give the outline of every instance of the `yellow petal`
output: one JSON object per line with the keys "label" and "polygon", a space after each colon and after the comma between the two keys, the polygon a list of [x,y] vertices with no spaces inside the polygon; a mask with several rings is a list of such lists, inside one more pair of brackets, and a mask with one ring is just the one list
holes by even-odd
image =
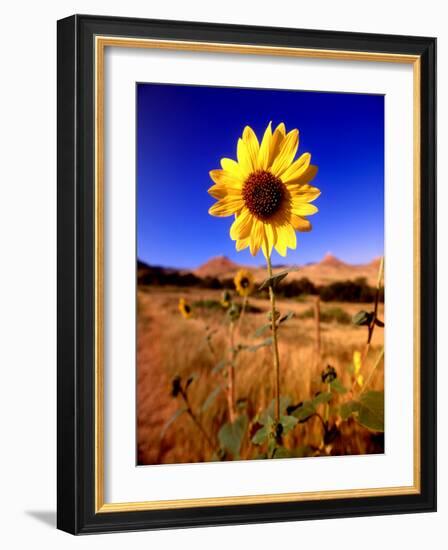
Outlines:
{"label": "yellow petal", "polygon": [[303,201],[301,197],[299,198],[292,198],[291,203],[291,212],[299,216],[304,216],[311,215],[317,212],[318,208],[312,204]]}
{"label": "yellow petal", "polygon": [[264,229],[266,238],[263,240],[262,247],[263,254],[267,258],[271,256],[273,247],[274,247],[277,241],[277,231],[275,227],[271,224],[264,224]]}
{"label": "yellow petal", "polygon": [[230,230],[230,236],[233,240],[237,240],[246,238],[250,236],[253,221],[253,217],[247,208],[243,208],[241,212],[237,217],[233,223]]}
{"label": "yellow petal", "polygon": [[242,250],[246,248],[250,245],[250,237],[236,241],[236,250],[238,251]]}
{"label": "yellow petal", "polygon": [[[299,176],[291,179],[287,182],[287,186],[289,187],[293,185],[302,185],[310,183],[315,177],[318,171],[318,167],[314,165],[309,165],[305,172]],[[283,180],[284,173],[282,177]]]}
{"label": "yellow petal", "polygon": [[271,170],[272,173],[277,176],[281,176],[285,170],[289,167],[293,160],[298,148],[298,131],[299,130],[295,129],[288,133],[281,146],[281,150],[275,159],[272,165]]}
{"label": "yellow petal", "polygon": [[255,256],[258,252],[262,244],[264,237],[264,232],[263,223],[258,220],[254,220],[250,237],[250,249],[251,255]]}
{"label": "yellow petal", "polygon": [[244,205],[243,200],[239,199],[235,199],[226,197],[214,204],[209,210],[209,214],[214,216],[223,217],[229,216],[237,213],[241,210]]}
{"label": "yellow petal", "polygon": [[297,240],[295,231],[292,225],[288,224],[282,227],[284,234],[285,232],[285,237],[287,241],[287,246],[292,249],[295,249],[297,245]]}
{"label": "yellow petal", "polygon": [[296,179],[302,176],[306,171],[310,165],[311,157],[310,153],[304,153],[294,162],[286,169],[281,178],[284,183],[292,182],[292,180]]}
{"label": "yellow petal", "polygon": [[258,157],[260,146],[256,135],[253,130],[250,126],[245,126],[243,133],[243,140],[246,144],[247,150],[251,163],[251,168],[253,171],[257,170],[258,164]]}
{"label": "yellow petal", "polygon": [[293,227],[289,224],[285,224],[277,228],[278,235],[277,244],[275,248],[280,255],[285,256],[287,252],[287,248],[295,249],[297,245],[297,241],[295,232]]}
{"label": "yellow petal", "polygon": [[213,197],[219,200],[227,196],[231,196],[233,198],[241,197],[241,189],[232,188],[225,185],[218,185],[216,184],[208,189],[208,193]]}
{"label": "yellow petal", "polygon": [[252,163],[251,159],[246,143],[240,138],[237,145],[237,153],[238,163],[243,173],[248,174],[252,173]]}
{"label": "yellow petal", "polygon": [[243,184],[243,180],[233,172],[224,170],[216,169],[209,172],[210,177],[213,181],[215,183],[219,185],[227,185],[230,187],[239,188],[241,189]]}
{"label": "yellow petal", "polygon": [[286,238],[283,233],[284,232],[279,230],[281,229],[279,227],[277,242],[275,246],[276,251],[282,256],[285,257],[287,252],[287,247]]}
{"label": "yellow petal", "polygon": [[221,166],[226,172],[230,172],[233,176],[242,181],[245,181],[249,173],[244,170],[237,162],[232,159],[226,158],[221,158]]}
{"label": "yellow petal", "polygon": [[311,202],[321,195],[321,191],[317,188],[307,184],[302,185],[287,185],[287,188],[290,194],[291,199],[295,199],[299,200],[303,202]]}
{"label": "yellow petal", "polygon": [[264,134],[262,142],[260,148],[258,158],[258,168],[265,171],[268,167],[270,154],[272,135],[271,125],[271,121],[267,127]]}
{"label": "yellow petal", "polygon": [[311,231],[312,227],[310,221],[304,218],[298,216],[294,214],[291,214],[290,221],[295,230],[303,232],[307,232]]}
{"label": "yellow petal", "polygon": [[218,200],[223,199],[226,195],[227,197],[227,187],[223,186],[213,185],[215,186],[210,187],[207,192],[214,198]]}
{"label": "yellow petal", "polygon": [[286,136],[286,131],[284,123],[280,123],[275,130],[272,137],[271,142],[270,153],[269,158],[268,167],[270,167],[278,154],[280,152],[283,141]]}

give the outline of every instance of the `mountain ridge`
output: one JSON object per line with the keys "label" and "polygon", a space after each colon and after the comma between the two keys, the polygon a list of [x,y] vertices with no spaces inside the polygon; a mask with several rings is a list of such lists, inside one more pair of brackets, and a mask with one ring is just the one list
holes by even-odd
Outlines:
{"label": "mountain ridge", "polygon": [[[370,286],[375,286],[377,278],[378,270],[381,258],[377,257],[364,264],[352,264],[345,262],[328,251],[321,260],[317,262],[293,266],[299,268],[288,275],[289,280],[295,280],[303,278],[307,278],[315,284],[327,284],[338,281],[355,280],[361,278],[365,278]],[[166,268],[159,266],[151,266],[138,259],[138,272],[140,273],[146,270],[155,270],[161,273],[165,270],[167,274],[179,273],[184,276],[191,275],[201,278],[216,278],[220,280],[232,278],[239,269],[249,269],[254,275],[256,281],[262,281],[266,276],[266,269],[262,267],[247,266],[235,262],[223,254],[211,258],[195,269],[186,269]],[[274,265],[274,270],[287,270],[293,264]]]}

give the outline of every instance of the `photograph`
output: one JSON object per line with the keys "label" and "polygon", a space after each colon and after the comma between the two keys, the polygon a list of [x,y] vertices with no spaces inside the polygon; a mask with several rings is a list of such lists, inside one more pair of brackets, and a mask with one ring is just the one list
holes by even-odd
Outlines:
{"label": "photograph", "polygon": [[330,457],[384,453],[384,372],[389,366],[384,364],[384,220],[385,118],[384,95],[138,82],[136,86],[136,410],[136,462],[138,466],[222,461]]}

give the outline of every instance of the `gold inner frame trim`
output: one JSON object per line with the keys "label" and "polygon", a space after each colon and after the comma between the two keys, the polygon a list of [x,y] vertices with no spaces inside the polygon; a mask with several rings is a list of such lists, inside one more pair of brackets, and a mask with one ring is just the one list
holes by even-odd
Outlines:
{"label": "gold inner frame trim", "polygon": [[[421,152],[420,137],[421,109],[420,92],[421,84],[420,57],[414,55],[280,47],[186,41],[128,38],[105,36],[96,36],[94,45],[95,65],[95,321],[95,473],[95,513],[102,513],[250,504],[290,502],[418,494],[420,493],[421,468],[420,449],[420,310],[420,242],[421,238],[420,201],[420,160]],[[413,295],[414,299],[413,438],[414,480],[411,486],[290,493],[153,501],[110,503],[104,502],[104,208],[104,56],[106,47],[140,48],[215,53],[244,54],[338,60],[402,63],[413,65],[413,161],[414,236]]]}

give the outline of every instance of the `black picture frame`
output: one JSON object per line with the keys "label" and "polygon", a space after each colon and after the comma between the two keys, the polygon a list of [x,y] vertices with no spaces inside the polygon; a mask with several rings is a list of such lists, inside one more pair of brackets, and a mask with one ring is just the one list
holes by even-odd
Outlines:
{"label": "black picture frame", "polygon": [[[57,485],[57,528],[74,534],[136,530],[286,521],[436,511],[436,42],[436,38],[261,27],[77,15],[58,21],[58,128],[58,273],[58,351],[57,416],[58,456]],[[420,56],[421,85],[420,92],[420,145],[420,210],[421,224],[420,291],[421,301],[420,332],[421,387],[420,492],[415,494],[288,502],[95,513],[95,380],[94,376],[95,244],[95,224],[94,61],[93,48],[96,35],[269,46],[411,55]]]}

